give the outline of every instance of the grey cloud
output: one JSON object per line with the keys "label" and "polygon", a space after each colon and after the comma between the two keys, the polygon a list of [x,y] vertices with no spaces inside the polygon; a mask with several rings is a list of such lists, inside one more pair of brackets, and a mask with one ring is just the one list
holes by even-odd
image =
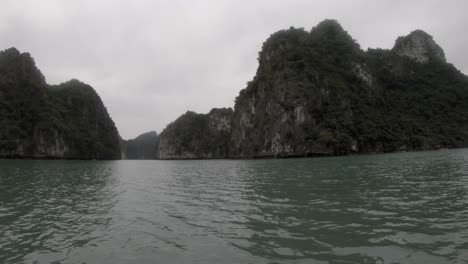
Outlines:
{"label": "grey cloud", "polygon": [[373,47],[391,48],[398,36],[405,35],[417,28],[425,29],[445,50],[448,60],[464,72],[468,74],[468,36],[464,33],[468,20],[464,13],[468,8],[468,2],[460,0],[445,1],[423,0],[407,1],[397,0],[319,1],[297,0],[286,1],[272,0],[242,1],[205,0],[199,1],[120,1],[112,0],[98,1],[86,0],[82,1],[62,0],[27,1],[7,0],[2,2],[0,13],[0,50],[13,46],[32,54],[49,83],[53,84],[76,78],[88,83],[96,89],[105,103],[123,138],[132,138],[141,133],[151,130],[161,131],[165,126],[187,110],[206,112],[213,107],[233,106],[234,99],[238,93],[255,74],[258,53],[267,37],[275,31],[293,26],[309,29],[325,18],[336,18],[364,48]]}

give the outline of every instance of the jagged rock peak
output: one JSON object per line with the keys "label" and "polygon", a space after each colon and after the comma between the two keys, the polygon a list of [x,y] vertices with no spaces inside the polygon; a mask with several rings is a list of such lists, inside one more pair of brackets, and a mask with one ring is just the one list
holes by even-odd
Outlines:
{"label": "jagged rock peak", "polygon": [[345,31],[341,25],[337,20],[333,19],[325,19],[316,25],[312,30],[312,31],[323,30],[333,31],[337,32],[341,32]]}
{"label": "jagged rock peak", "polygon": [[48,86],[53,90],[68,89],[76,91],[80,91],[96,97],[100,98],[96,91],[92,86],[77,79],[74,79],[74,78],[62,83],[58,85],[54,85]]}
{"label": "jagged rock peak", "polygon": [[[304,28],[299,28],[291,27],[285,30],[281,30],[274,33],[263,43],[262,49],[259,54],[259,70],[263,69],[266,66],[271,66],[273,61],[282,61],[287,58],[286,53],[290,53],[291,56],[301,56],[300,53],[305,49],[304,46],[312,46],[317,49],[317,52],[326,53],[332,52],[337,53],[356,54],[354,53],[360,52],[360,46],[340,24],[337,20],[331,19],[326,19],[319,23],[309,31],[304,30]],[[285,64],[279,63],[280,66]]]}
{"label": "jagged rock peak", "polygon": [[422,30],[415,30],[408,35],[404,37],[399,37],[396,41],[395,45],[392,50],[397,54],[401,56],[405,56],[410,58],[420,63],[425,63],[431,60],[446,62],[445,54],[443,50],[433,39],[433,37]]}
{"label": "jagged rock peak", "polygon": [[[25,80],[27,80],[32,83],[34,82],[37,84],[46,85],[45,78],[38,68],[37,68],[34,60],[30,54],[26,52],[23,53],[14,47],[13,47],[0,51],[0,70],[4,72],[10,72],[10,81],[14,81],[13,79],[19,78]],[[16,78],[11,75],[13,74]]]}
{"label": "jagged rock peak", "polygon": [[316,26],[312,28],[310,32],[313,37],[321,39],[325,38],[329,38],[344,37],[339,39],[343,40],[350,41],[354,42],[352,38],[348,33],[341,25],[337,20],[331,19],[326,19],[317,24]]}
{"label": "jagged rock peak", "polygon": [[[318,24],[310,30],[309,42],[318,44],[320,46],[324,49],[331,49],[330,52],[334,52],[353,53],[360,51],[360,46],[344,28],[340,24],[337,20],[331,19],[326,19]],[[324,52],[329,52],[327,51],[321,51]]]}

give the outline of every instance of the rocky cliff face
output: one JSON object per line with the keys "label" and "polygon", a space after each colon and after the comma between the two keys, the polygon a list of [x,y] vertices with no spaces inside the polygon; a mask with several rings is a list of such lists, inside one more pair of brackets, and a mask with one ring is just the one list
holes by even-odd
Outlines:
{"label": "rocky cliff face", "polygon": [[159,138],[157,133],[155,131],[151,131],[138,136],[134,139],[128,140],[122,140],[121,143],[122,159],[156,159],[156,151],[157,143]]}
{"label": "rocky cliff face", "polygon": [[[234,111],[220,119],[213,114],[203,115],[188,112],[166,128],[161,136],[158,148],[159,158],[239,158],[344,155],[354,153],[372,153],[468,146],[468,78],[446,61],[444,53],[431,36],[418,29],[407,36],[398,38],[392,51],[379,49],[364,51],[335,20],[325,20],[310,31],[292,28],[275,33],[265,42],[259,56],[259,66],[254,78],[236,99]],[[219,135],[220,140],[211,140],[214,135]],[[214,120],[210,125],[210,116]],[[212,131],[223,131],[217,134]]]}
{"label": "rocky cliff face", "polygon": [[324,21],[310,32],[293,28],[275,33],[264,44],[259,59],[259,66],[255,78],[240,94],[236,100],[230,149],[232,157],[279,157],[314,155],[329,155],[344,152],[348,149],[355,149],[356,141],[348,132],[351,128],[352,120],[351,102],[346,96],[360,85],[360,80],[352,73],[355,70],[369,81],[373,78],[367,76],[365,64],[361,62],[362,52],[359,47],[336,21]]}
{"label": "rocky cliff face", "polygon": [[222,109],[213,109],[207,114],[199,114],[192,112],[187,112],[165,128],[160,134],[157,147],[156,156],[159,159],[197,159],[220,158],[227,158],[229,151],[229,138],[231,130],[231,123],[232,109],[224,108]]}
{"label": "rocky cliff face", "polygon": [[240,94],[236,101],[232,125],[230,156],[243,158],[336,155],[356,153],[383,152],[468,146],[468,79],[451,65],[446,63],[444,53],[429,35],[419,30],[398,39],[393,50],[376,50],[362,51],[359,46],[336,21],[329,20],[321,23],[309,32],[293,28],[273,34],[264,44],[259,59],[259,66],[256,76]]}
{"label": "rocky cliff face", "polygon": [[0,157],[33,158],[95,159],[119,159],[120,155],[117,130],[101,100],[92,87],[76,80],[53,86],[48,86],[43,76],[36,67],[34,61],[29,54],[20,52],[13,48],[0,52]]}
{"label": "rocky cliff face", "polygon": [[434,41],[432,36],[421,30],[415,30],[407,36],[398,38],[392,51],[398,55],[407,57],[421,63],[425,63],[431,60],[446,62],[445,54],[441,47]]}

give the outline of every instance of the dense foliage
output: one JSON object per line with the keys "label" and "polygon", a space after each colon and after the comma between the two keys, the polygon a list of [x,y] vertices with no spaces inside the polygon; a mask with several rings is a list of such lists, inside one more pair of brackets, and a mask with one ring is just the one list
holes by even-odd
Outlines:
{"label": "dense foliage", "polygon": [[388,152],[403,150],[419,150],[468,146],[468,78],[446,61],[444,52],[427,33],[417,30],[407,36],[398,38],[392,50],[373,50],[363,51],[353,38],[335,20],[325,20],[309,31],[293,28],[275,33],[265,42],[259,56],[259,67],[254,78],[235,100],[235,110],[229,119],[230,124],[219,138],[208,130],[208,116],[188,112],[171,124],[162,132],[158,150],[169,158],[199,158],[214,157],[207,154],[217,150],[230,151],[225,156],[237,158],[262,157],[279,157],[327,155],[343,155],[353,153]]}
{"label": "dense foliage", "polygon": [[[468,79],[440,56],[444,53],[428,34],[417,31],[413,33],[416,37],[427,36],[425,50],[416,50],[417,54],[436,54],[438,59],[427,58],[427,63],[420,63],[408,57],[396,55],[414,51],[398,52],[398,47],[392,50],[376,50],[362,51],[359,46],[335,20],[325,20],[309,32],[293,28],[275,33],[265,42],[259,56],[259,67],[255,77],[236,99],[231,142],[231,157],[328,155],[337,155],[355,152],[383,152],[468,146]],[[412,47],[401,41],[410,41],[413,36],[398,39],[397,46]]]}
{"label": "dense foliage", "polygon": [[369,51],[367,57],[371,68],[378,81],[375,85],[380,88],[373,98],[366,94],[362,94],[356,102],[360,104],[355,105],[357,134],[360,141],[368,146],[381,144],[383,151],[394,151],[400,149],[425,149],[468,146],[468,78],[459,72],[453,65],[438,61],[430,61],[424,64],[419,63],[407,58],[398,57],[390,51]]}
{"label": "dense foliage", "polygon": [[159,140],[157,150],[157,157],[165,159],[170,158],[224,158],[228,157],[229,149],[230,123],[233,109],[227,108],[221,109],[213,109],[207,114],[198,114],[194,112],[188,111],[166,127],[159,136]]}
{"label": "dense foliage", "polygon": [[32,58],[26,53],[19,53],[16,49],[12,48],[0,53],[0,156],[5,157],[98,159],[120,159],[120,154],[117,130],[101,100],[92,87],[76,80],[53,86],[48,86],[43,76],[36,67]]}
{"label": "dense foliage", "polygon": [[[265,42],[259,56],[259,67],[254,78],[235,100],[235,109],[214,109],[208,114],[186,113],[167,126],[159,136],[154,132],[123,143],[123,153],[131,159],[156,157],[166,159],[177,158],[278,157],[325,155],[342,155],[354,153],[385,152],[460,147],[468,146],[468,78],[447,62],[443,51],[426,32],[417,30],[407,36],[398,38],[392,50],[372,49],[364,52],[352,37],[334,20],[325,20],[309,31],[293,28],[275,33]],[[0,53],[0,156],[113,159],[120,157],[118,133],[99,97],[91,87],[75,80],[56,86],[48,86],[29,54],[21,54],[13,48]]]}

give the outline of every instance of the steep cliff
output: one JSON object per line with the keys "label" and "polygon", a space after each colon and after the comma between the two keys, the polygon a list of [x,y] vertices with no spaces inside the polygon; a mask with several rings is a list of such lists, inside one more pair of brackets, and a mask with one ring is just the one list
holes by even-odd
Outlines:
{"label": "steep cliff", "polygon": [[231,125],[232,109],[228,108],[213,109],[207,114],[199,114],[192,112],[187,112],[170,124],[160,133],[157,148],[156,158],[160,159],[188,159],[227,158],[229,151],[229,138],[231,131]]}
{"label": "steep cliff", "polygon": [[230,153],[231,157],[256,157],[322,155],[343,154],[350,150],[356,149],[356,140],[353,129],[352,95],[362,88],[362,81],[352,72],[358,68],[363,72],[367,71],[360,48],[336,21],[329,20],[323,22],[309,32],[302,29],[292,28],[275,33],[265,42],[259,56],[259,66],[255,77],[236,99]]}
{"label": "steep cliff", "polygon": [[334,20],[325,20],[309,31],[293,28],[275,33],[265,42],[259,55],[259,66],[254,78],[236,99],[233,113],[215,118],[218,130],[210,129],[209,121],[213,114],[204,115],[187,112],[164,130],[159,141],[157,158],[166,159],[203,158],[240,158],[342,155],[357,153],[389,152],[403,150],[419,150],[468,146],[468,78],[446,61],[444,52],[430,35],[421,30],[412,31],[408,36],[398,37],[392,50],[372,49],[364,52],[352,37]]}
{"label": "steep cliff", "polygon": [[156,159],[156,148],[158,140],[158,135],[155,131],[151,131],[140,135],[134,139],[128,140],[122,140],[121,143],[122,155],[123,153],[122,159]]}
{"label": "steep cliff", "polygon": [[116,128],[101,100],[92,87],[76,80],[52,86],[47,85],[43,76],[36,67],[34,61],[28,53],[20,53],[17,49],[11,48],[0,53],[0,157],[33,158],[95,159],[120,159],[118,133]]}
{"label": "steep cliff", "polygon": [[393,50],[371,50],[364,52],[342,27],[335,20],[325,20],[309,32],[293,28],[275,33],[264,44],[259,56],[259,66],[255,77],[236,99],[232,125],[230,157],[282,157],[295,156],[338,155],[354,153],[382,152],[468,146],[468,79],[451,65],[445,62],[444,52],[427,33],[419,30],[398,39]]}

